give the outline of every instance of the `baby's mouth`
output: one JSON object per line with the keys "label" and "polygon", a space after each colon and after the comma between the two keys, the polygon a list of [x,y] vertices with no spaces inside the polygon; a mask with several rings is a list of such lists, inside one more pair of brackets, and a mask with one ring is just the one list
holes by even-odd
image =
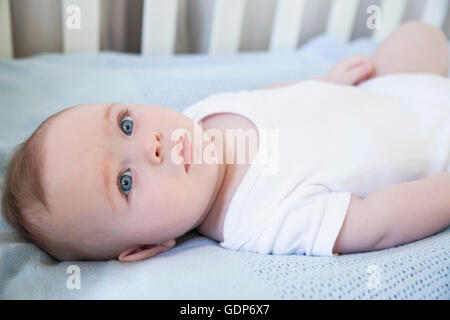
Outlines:
{"label": "baby's mouth", "polygon": [[191,142],[189,138],[189,135],[185,133],[183,137],[182,154],[185,170],[187,174],[188,172],[192,162],[192,146]]}

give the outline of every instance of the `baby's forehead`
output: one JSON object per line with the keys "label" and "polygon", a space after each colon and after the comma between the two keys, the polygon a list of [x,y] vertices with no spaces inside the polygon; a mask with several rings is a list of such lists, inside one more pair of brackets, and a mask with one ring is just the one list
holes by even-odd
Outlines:
{"label": "baby's forehead", "polygon": [[46,131],[47,140],[55,140],[60,143],[61,141],[60,135],[66,135],[75,134],[79,137],[82,138],[95,131],[99,131],[97,128],[103,119],[104,109],[105,109],[103,105],[82,105],[66,109],[54,116],[48,124]]}
{"label": "baby's forehead", "polygon": [[[45,135],[45,142],[43,143],[44,159],[44,175],[49,187],[53,186],[69,185],[78,181],[79,177],[83,177],[87,180],[93,180],[95,183],[95,174],[102,176],[97,171],[101,169],[102,162],[104,161],[104,149],[105,133],[101,124],[103,118],[102,107],[81,106],[72,109],[60,115],[51,122]],[[89,177],[93,175],[92,179]]]}
{"label": "baby's forehead", "polygon": [[101,138],[105,136],[104,125],[104,108],[100,106],[83,105],[78,107],[73,108],[59,115],[51,121],[46,131],[46,148],[49,153],[59,153],[64,152],[70,154],[86,151],[94,151],[94,147],[99,143]]}
{"label": "baby's forehead", "polygon": [[54,115],[58,116],[54,119],[57,120],[65,120],[70,119],[74,117],[84,117],[89,116],[100,115],[103,111],[103,114],[105,110],[108,105],[109,104],[82,104],[84,105],[79,105],[64,109]]}

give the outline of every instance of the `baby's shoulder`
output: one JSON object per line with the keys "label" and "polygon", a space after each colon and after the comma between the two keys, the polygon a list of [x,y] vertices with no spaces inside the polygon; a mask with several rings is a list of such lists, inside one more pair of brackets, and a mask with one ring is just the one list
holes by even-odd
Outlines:
{"label": "baby's shoulder", "polygon": [[225,131],[227,129],[245,129],[243,130],[252,129],[256,129],[255,125],[251,120],[244,116],[240,114],[228,112],[222,112],[220,113],[216,113],[209,115],[202,119],[202,126],[205,131],[209,128],[213,128]]}

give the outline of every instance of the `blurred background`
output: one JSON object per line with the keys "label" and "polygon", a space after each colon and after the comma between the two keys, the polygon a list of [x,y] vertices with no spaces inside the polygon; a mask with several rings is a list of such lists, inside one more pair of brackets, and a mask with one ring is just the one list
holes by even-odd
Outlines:
{"label": "blurred background", "polygon": [[[10,0],[15,57],[24,57],[43,52],[62,52],[62,0]],[[101,8],[100,50],[140,53],[141,45],[141,36],[143,0],[102,0]],[[177,29],[175,53],[208,53],[208,48],[215,0],[179,0]],[[247,0],[244,14],[240,46],[239,51],[263,51],[268,50],[273,19],[277,0]],[[316,35],[325,32],[331,0],[316,0],[307,2],[308,14],[298,41],[299,46]],[[382,0],[361,0],[352,37],[354,39],[371,35],[371,31],[366,26],[367,15],[365,9],[372,4],[379,5]],[[404,18],[405,20],[418,19],[423,10],[425,0],[410,0]],[[443,28],[450,38],[450,9]]]}

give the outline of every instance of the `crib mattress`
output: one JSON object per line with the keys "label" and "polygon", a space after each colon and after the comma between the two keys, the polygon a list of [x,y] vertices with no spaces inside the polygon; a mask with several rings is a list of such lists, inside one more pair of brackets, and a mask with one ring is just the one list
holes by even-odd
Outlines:
{"label": "crib mattress", "polygon": [[[4,221],[0,221],[0,299],[330,299],[449,299],[450,243],[450,228],[438,234],[420,241],[381,251],[332,257],[311,257],[295,255],[263,255],[246,252],[234,252],[220,247],[218,243],[191,231],[180,239],[175,248],[148,260],[136,263],[121,263],[117,261],[95,262],[58,262],[36,247],[19,237]],[[296,81],[321,75],[341,58],[357,53],[371,54],[378,44],[367,38],[347,44],[329,36],[319,36],[298,50],[290,53],[276,53],[255,52],[218,56],[196,55],[183,55],[172,57],[142,57],[138,55],[107,52],[96,54],[46,54],[12,61],[0,60],[0,137],[0,182],[12,148],[27,137],[48,116],[64,108],[78,104],[98,102],[121,102],[159,104],[181,110],[202,98],[218,92],[257,88],[279,82]],[[80,288],[68,285],[73,269],[75,265],[80,275]]]}

